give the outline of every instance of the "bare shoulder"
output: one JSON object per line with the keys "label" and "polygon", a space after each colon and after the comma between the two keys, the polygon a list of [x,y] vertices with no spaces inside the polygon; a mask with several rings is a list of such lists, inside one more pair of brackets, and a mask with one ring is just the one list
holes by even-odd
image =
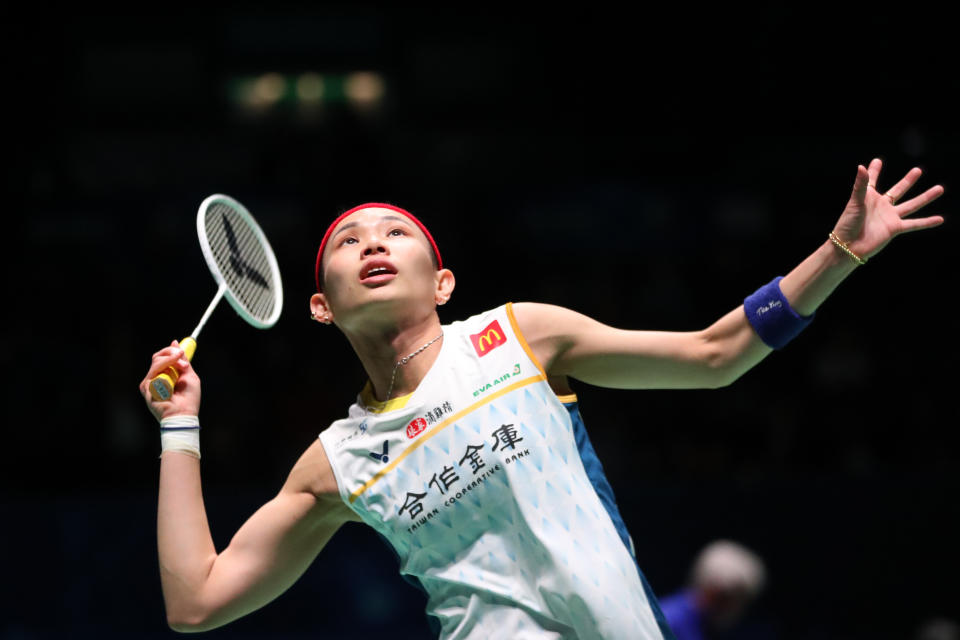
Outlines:
{"label": "bare shoulder", "polygon": [[554,339],[569,331],[570,325],[589,320],[589,318],[567,308],[549,304],[529,302],[512,303],[513,312],[518,325],[528,342],[539,341],[545,339]]}
{"label": "bare shoulder", "polygon": [[548,371],[558,355],[569,349],[576,337],[591,327],[600,324],[586,316],[567,308],[549,304],[526,302],[512,304],[514,316],[524,337],[540,361]]}
{"label": "bare shoulder", "polygon": [[561,313],[569,310],[563,307],[549,304],[530,302],[515,302],[510,305],[516,318],[519,323],[528,322],[537,322],[548,317],[552,314]]}
{"label": "bare shoulder", "polygon": [[282,490],[284,492],[296,494],[309,494],[315,498],[319,506],[325,507],[324,511],[335,511],[346,520],[359,521],[359,517],[342,501],[334,473],[322,443],[318,437],[305,451],[294,465]]}

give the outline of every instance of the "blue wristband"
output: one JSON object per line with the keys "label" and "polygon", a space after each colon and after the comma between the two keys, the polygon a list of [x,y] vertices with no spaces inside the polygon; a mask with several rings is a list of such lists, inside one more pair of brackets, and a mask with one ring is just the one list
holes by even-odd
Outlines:
{"label": "blue wristband", "polygon": [[813,319],[815,314],[805,317],[798,314],[790,305],[778,285],[782,277],[778,277],[759,289],[744,300],[744,308],[749,322],[763,342],[774,349],[781,349],[800,333]]}

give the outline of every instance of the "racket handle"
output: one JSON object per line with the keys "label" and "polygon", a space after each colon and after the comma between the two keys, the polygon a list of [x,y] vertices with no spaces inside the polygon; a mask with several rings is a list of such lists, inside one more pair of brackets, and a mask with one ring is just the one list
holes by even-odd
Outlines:
{"label": "racket handle", "polygon": [[[179,372],[175,367],[171,366],[164,372],[159,374],[150,381],[150,390],[154,401],[165,401],[171,398],[173,394],[173,389],[179,378]],[[196,340],[191,337],[186,337],[180,341],[180,346],[184,352],[184,358],[191,361],[196,348]]]}

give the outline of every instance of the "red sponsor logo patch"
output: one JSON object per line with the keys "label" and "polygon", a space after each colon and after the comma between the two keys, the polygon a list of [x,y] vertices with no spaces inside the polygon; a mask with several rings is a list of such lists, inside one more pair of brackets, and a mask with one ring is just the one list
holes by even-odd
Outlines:
{"label": "red sponsor logo patch", "polygon": [[427,423],[424,418],[416,418],[407,425],[406,432],[407,437],[411,439],[415,437],[426,429]]}
{"label": "red sponsor logo patch", "polygon": [[479,333],[470,335],[471,341],[479,357],[481,357],[487,354],[495,348],[505,343],[507,339],[498,321],[494,320]]}

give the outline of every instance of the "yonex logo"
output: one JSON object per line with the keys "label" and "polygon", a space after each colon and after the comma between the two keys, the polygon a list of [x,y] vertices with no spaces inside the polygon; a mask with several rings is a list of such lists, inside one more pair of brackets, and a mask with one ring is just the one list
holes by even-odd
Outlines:
{"label": "yonex logo", "polygon": [[486,355],[495,348],[506,342],[506,336],[499,324],[498,320],[494,320],[479,333],[470,335],[471,341],[478,355],[482,357]]}
{"label": "yonex logo", "polygon": [[269,289],[269,285],[264,276],[248,264],[239,256],[240,250],[236,237],[230,224],[226,216],[222,216],[222,220],[227,241],[230,251],[230,265],[239,278],[248,278],[257,284],[264,288]]}
{"label": "yonex logo", "polygon": [[373,452],[369,452],[370,457],[383,463],[387,463],[389,461],[388,452],[388,441],[384,441],[382,451],[382,453]]}

